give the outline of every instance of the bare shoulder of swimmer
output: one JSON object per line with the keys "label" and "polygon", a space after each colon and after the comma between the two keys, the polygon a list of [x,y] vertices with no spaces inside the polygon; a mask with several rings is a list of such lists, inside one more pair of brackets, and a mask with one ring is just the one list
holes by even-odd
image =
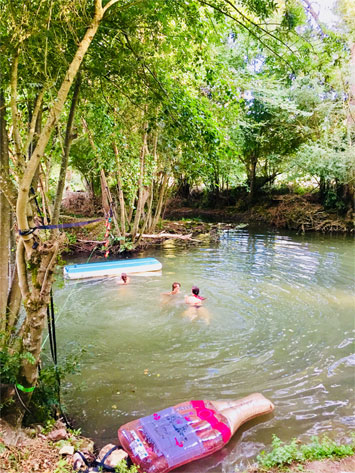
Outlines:
{"label": "bare shoulder of swimmer", "polygon": [[186,295],[185,297],[185,301],[187,304],[194,305],[196,304],[196,300],[195,297],[194,297],[190,295]]}

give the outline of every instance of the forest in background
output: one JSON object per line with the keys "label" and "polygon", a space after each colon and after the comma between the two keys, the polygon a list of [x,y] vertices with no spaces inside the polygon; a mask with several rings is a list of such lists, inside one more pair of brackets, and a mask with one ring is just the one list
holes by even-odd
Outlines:
{"label": "forest in background", "polygon": [[[338,26],[331,29],[320,22],[316,11],[309,0],[194,0],[130,0],[70,0],[14,1],[0,0],[0,138],[0,288],[2,389],[8,412],[7,419],[20,423],[26,410],[16,399],[13,387],[17,382],[24,388],[23,397],[26,405],[31,402],[33,388],[38,382],[41,344],[56,263],[66,243],[66,234],[59,229],[35,230],[36,225],[61,223],[61,205],[70,172],[79,173],[92,200],[102,199],[105,212],[113,211],[111,234],[123,252],[139,246],[143,234],[155,232],[168,198],[188,198],[197,190],[210,207],[218,206],[226,193],[250,205],[265,197],[265,190],[286,188],[300,193],[313,189],[322,205],[341,214],[352,212],[354,195],[355,81],[355,5],[349,0],[337,0]],[[20,318],[21,305],[26,315]]]}

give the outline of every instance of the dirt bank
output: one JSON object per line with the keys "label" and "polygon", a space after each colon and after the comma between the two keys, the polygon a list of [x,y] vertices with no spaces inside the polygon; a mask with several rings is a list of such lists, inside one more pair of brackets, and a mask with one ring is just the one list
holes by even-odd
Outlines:
{"label": "dirt bank", "polygon": [[63,423],[59,421],[50,428],[44,428],[39,425],[34,426],[30,428],[24,428],[15,429],[11,427],[5,422],[0,420],[0,473],[72,473],[73,458],[74,450],[79,449],[90,455],[94,453],[94,443],[89,439],[80,436],[77,432],[68,430]]}
{"label": "dirt bank", "polygon": [[286,195],[278,195],[272,196],[260,203],[256,204],[250,208],[244,209],[245,205],[242,201],[237,205],[211,209],[199,207],[197,202],[192,206],[184,206],[185,202],[181,200],[175,199],[170,202],[164,216],[169,219],[196,218],[201,218],[207,221],[216,222],[239,223],[247,223],[253,225],[264,225],[273,228],[295,230],[298,232],[305,232],[314,231],[326,233],[336,232],[345,233],[349,233],[354,232],[354,214],[351,209],[344,216],[335,211],[326,210],[322,205],[314,201],[313,195],[300,195],[288,194]]}
{"label": "dirt bank", "polygon": [[[236,228],[236,224],[211,223],[185,219],[180,221],[170,221],[166,220],[162,221],[152,238],[147,237],[143,238],[139,246],[132,253],[154,246],[159,246],[163,243],[169,240],[174,240],[175,244],[183,246],[190,245],[198,245],[202,240],[217,241],[219,230],[231,228]],[[67,237],[67,247],[64,253],[69,254],[104,255],[106,248],[104,248],[105,221],[102,221],[82,227],[71,228],[66,231]],[[119,245],[115,243],[114,238],[111,238],[109,248],[110,252],[110,256],[119,254],[120,250]],[[76,222],[82,220],[88,220],[83,218],[67,217],[63,216],[63,222]]]}
{"label": "dirt bank", "polygon": [[[95,459],[95,451],[93,442],[89,439],[80,436],[77,432],[68,430],[60,421],[53,425],[51,429],[44,429],[40,426],[24,429],[13,429],[0,420],[0,473],[73,473],[74,450],[81,450],[87,459]],[[301,465],[295,463],[286,470],[293,473],[305,472],[324,473],[355,472],[355,455],[337,460],[330,459],[310,462]],[[248,473],[265,473],[265,470],[251,467]],[[272,473],[280,473],[279,469],[272,469]]]}

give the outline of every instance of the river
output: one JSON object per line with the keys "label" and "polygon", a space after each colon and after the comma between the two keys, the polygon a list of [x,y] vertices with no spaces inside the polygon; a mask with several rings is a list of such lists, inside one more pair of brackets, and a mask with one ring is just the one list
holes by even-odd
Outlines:
{"label": "river", "polygon": [[[306,442],[313,435],[325,433],[338,440],[347,441],[354,424],[353,414],[355,357],[354,352],[354,247],[352,238],[340,236],[299,235],[235,230],[222,232],[219,243],[182,249],[169,242],[163,247],[138,255],[156,257],[163,265],[163,271],[146,275],[132,275],[130,286],[119,286],[114,278],[63,283],[61,274],[56,278],[55,293],[59,358],[81,348],[86,350],[81,361],[81,373],[70,377],[63,388],[63,397],[70,415],[78,420],[84,434],[91,437],[100,445],[117,439],[117,427],[126,422],[189,399],[222,399],[239,398],[254,392],[261,392],[275,404],[274,414],[250,422],[240,429],[225,449],[208,458],[176,470],[185,473],[234,473],[236,468],[242,470],[261,450],[270,448],[273,433],[286,442],[297,436]],[[189,293],[192,285],[199,285],[210,319],[209,325],[203,318],[191,321],[185,314],[183,295]],[[174,297],[165,297],[160,294],[169,290],[173,281],[182,283],[182,294]]]}

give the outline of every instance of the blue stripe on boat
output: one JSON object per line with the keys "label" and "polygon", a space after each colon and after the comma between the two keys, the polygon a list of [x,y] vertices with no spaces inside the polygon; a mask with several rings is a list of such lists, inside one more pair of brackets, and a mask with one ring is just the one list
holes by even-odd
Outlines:
{"label": "blue stripe on boat", "polygon": [[138,258],[138,259],[111,261],[96,263],[79,264],[69,265],[64,267],[64,271],[67,273],[92,272],[110,269],[128,268],[136,266],[146,266],[160,263],[157,259],[153,258]]}

